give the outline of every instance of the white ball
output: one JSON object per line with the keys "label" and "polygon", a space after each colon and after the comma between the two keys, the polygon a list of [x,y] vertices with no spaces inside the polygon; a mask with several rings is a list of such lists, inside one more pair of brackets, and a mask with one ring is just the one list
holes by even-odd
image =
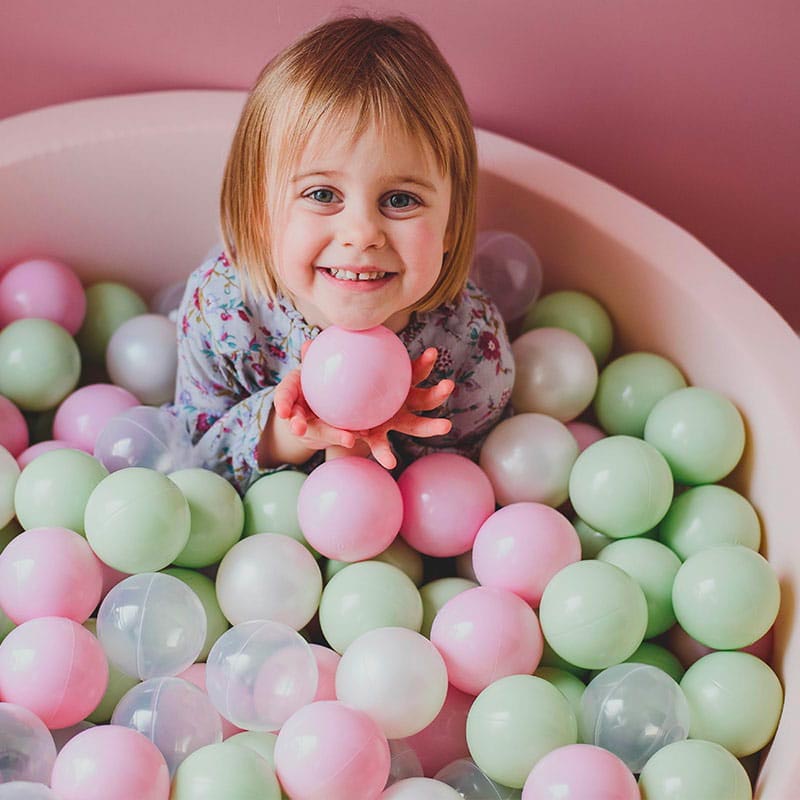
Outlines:
{"label": "white ball", "polygon": [[416,777],[403,780],[394,784],[380,795],[380,800],[463,800],[463,796],[453,788],[439,781],[429,778],[422,778]]}
{"label": "white ball", "polygon": [[0,445],[0,529],[10,522],[15,515],[14,499],[16,484],[20,474],[20,469],[17,462],[8,450]]}

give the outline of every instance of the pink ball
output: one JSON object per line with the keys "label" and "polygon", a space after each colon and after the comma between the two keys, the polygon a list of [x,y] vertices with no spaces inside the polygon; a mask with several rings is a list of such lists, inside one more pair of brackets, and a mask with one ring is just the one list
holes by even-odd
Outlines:
{"label": "pink ball", "polygon": [[5,447],[13,457],[17,458],[29,445],[29,434],[27,424],[21,411],[6,396],[0,395],[0,446]]}
{"label": "pink ball", "polygon": [[69,395],[60,405],[55,415],[53,423],[53,434],[55,439],[71,442],[74,446],[93,455],[96,439],[109,420],[128,409],[141,404],[135,395],[123,388],[111,384],[95,383],[78,389]]}
{"label": "pink ball", "polygon": [[433,621],[430,638],[444,658],[450,683],[468,694],[477,695],[491,683],[503,677],[516,674],[532,674],[538,665],[543,651],[543,639],[538,620],[530,606],[519,597],[505,590],[480,586],[460,593],[448,601],[439,611]]}
{"label": "pink ball", "polygon": [[473,568],[479,583],[485,586],[505,589],[516,594],[535,608],[539,605],[544,588],[552,577],[564,567],[581,559],[581,546],[579,537],[569,520],[557,510],[543,504],[522,502],[508,505],[492,514],[480,528],[472,549]]}
{"label": "pink ball", "polygon": [[[207,694],[206,683],[206,663],[195,663],[177,676],[193,684]],[[220,714],[220,718],[222,723],[222,736],[223,740],[243,731],[243,729],[236,726]]]}
{"label": "pink ball", "polygon": [[101,591],[100,602],[105,598],[112,588],[129,576],[128,574],[117,570],[103,562],[99,561],[101,567],[102,577],[102,587]]}
{"label": "pink ball", "polygon": [[47,440],[33,445],[22,451],[17,458],[17,462],[21,470],[25,468],[30,462],[43,453],[59,449],[74,449],[74,445],[68,442],[56,440]]}
{"label": "pink ball", "polygon": [[76,622],[61,617],[44,617],[25,622],[11,631],[0,645],[0,696],[6,701],[22,705],[35,713],[49,728],[56,729],[67,727],[81,721],[96,708],[102,698],[108,684],[108,662],[98,640],[87,630]]}
{"label": "pink ball", "polygon": [[378,426],[395,415],[406,399],[411,385],[412,369],[408,352],[398,337],[387,328],[379,326],[363,331],[351,331],[335,326],[329,326],[313,340],[304,357],[301,375],[302,389],[306,400],[315,414],[331,425],[348,430],[366,430]]}
{"label": "pink ball", "polygon": [[0,606],[16,625],[40,617],[64,617],[82,624],[99,604],[103,580],[101,563],[85,539],[74,531],[60,527],[41,527],[24,531],[12,540],[0,554]]}
{"label": "pink ball", "polygon": [[621,759],[605,749],[593,745],[575,744],[557,748],[551,751],[535,764],[523,787],[522,800],[550,800],[554,797],[561,797],[565,800],[640,800],[640,794],[635,777]]}
{"label": "pink ball", "polygon": [[403,740],[412,748],[420,760],[425,776],[432,777],[448,764],[458,759],[469,757],[469,752],[466,735],[466,728],[468,713],[475,698],[471,695],[462,692],[449,684],[444,704],[436,718],[423,730]]}
{"label": "pink ball", "polygon": [[495,509],[495,495],[489,478],[476,464],[463,456],[446,453],[436,453],[421,457],[406,468],[398,480],[403,502],[403,519],[399,534],[410,545],[423,554],[439,557],[456,556],[469,550],[480,527]]}
{"label": "pink ball", "polygon": [[53,771],[51,785],[60,800],[168,800],[170,789],[169,771],[165,759],[153,743],[137,731],[123,726],[109,725],[94,727],[75,736],[66,744],[57,757]]}
{"label": "pink ball", "polygon": [[308,476],[299,492],[297,510],[300,527],[308,543],[324,556],[337,560],[351,562],[368,559],[384,551],[395,538],[402,522],[403,506],[400,490],[391,475],[377,463],[366,458],[346,456],[323,463]]}
{"label": "pink ball", "polygon": [[51,259],[34,259],[21,262],[7,270],[0,279],[0,328],[18,319],[33,317],[48,319],[60,325],[74,336],[82,325],[86,309],[86,297],[81,283],[74,271],[61,262]]}
{"label": "pink ball", "polygon": [[390,750],[386,739],[375,722],[365,713],[339,702],[324,701],[312,703],[300,709],[285,722],[278,735],[274,753],[276,773],[285,792],[295,800],[375,800],[385,785],[390,772]]}
{"label": "pink ball", "polygon": [[591,424],[579,421],[571,421],[566,423],[567,429],[571,432],[578,444],[580,453],[595,442],[606,437],[606,434],[599,428]]}
{"label": "pink ball", "polygon": [[325,700],[336,700],[335,679],[336,672],[341,656],[329,647],[310,643],[310,648],[317,664],[318,672],[318,684],[314,702]]}

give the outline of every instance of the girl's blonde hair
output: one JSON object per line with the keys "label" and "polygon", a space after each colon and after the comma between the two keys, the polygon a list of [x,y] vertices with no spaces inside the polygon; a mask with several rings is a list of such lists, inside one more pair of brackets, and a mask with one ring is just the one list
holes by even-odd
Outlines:
{"label": "girl's blonde hair", "polygon": [[280,286],[273,261],[268,198],[273,202],[286,191],[290,171],[321,121],[335,131],[338,125],[354,119],[353,138],[357,138],[369,124],[396,125],[430,147],[442,175],[450,175],[452,188],[448,227],[448,248],[437,282],[412,308],[421,312],[455,300],[463,289],[469,271],[476,226],[477,151],[471,118],[458,81],[430,36],[416,23],[404,17],[381,19],[358,16],[338,18],[315,28],[269,62],[260,75],[245,104],[228,157],[221,193],[221,225],[226,251],[248,287],[272,298]]}

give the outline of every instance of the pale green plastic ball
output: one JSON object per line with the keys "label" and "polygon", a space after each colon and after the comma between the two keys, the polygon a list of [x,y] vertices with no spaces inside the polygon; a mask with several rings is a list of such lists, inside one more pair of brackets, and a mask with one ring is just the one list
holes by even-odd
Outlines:
{"label": "pale green plastic ball", "polygon": [[672,501],[674,485],[669,466],[664,458],[653,446],[638,438],[620,435],[607,437],[592,444],[579,455],[572,469],[569,480],[569,497],[578,516],[594,529],[613,538],[624,538],[642,534],[655,527],[667,512]]}
{"label": "pale green plastic ball", "polygon": [[553,667],[541,666],[535,671],[534,675],[547,681],[559,689],[569,702],[571,708],[577,719],[580,711],[581,701],[586,685],[578,676],[566,670]]}
{"label": "pale green plastic ball", "polygon": [[555,652],[572,664],[589,669],[601,669],[620,663],[629,657],[641,644],[647,625],[647,602],[640,586],[623,570],[611,564],[588,560],[571,564],[556,573],[547,585],[542,596],[539,613],[542,630],[547,641]]}
{"label": "pale green plastic ball", "polygon": [[697,552],[685,561],[678,572],[674,581],[672,598],[675,614],[680,625],[690,636],[711,648],[718,650],[736,649],[748,646],[763,636],[773,624],[777,616],[780,603],[780,589],[776,573],[764,557],[743,545],[722,545]]}
{"label": "pale green plastic ball", "polygon": [[16,486],[15,503],[18,519],[25,529],[51,526],[64,527],[85,536],[85,511],[89,498],[96,488],[109,474],[106,468],[94,457],[82,451],[69,449],[61,449],[43,453],[28,464],[22,472]]}
{"label": "pale green plastic ball", "polygon": [[3,528],[11,522],[15,515],[15,491],[20,475],[20,470],[16,460],[6,448],[0,446],[0,524]]}
{"label": "pale green plastic ball", "polygon": [[216,564],[241,537],[244,521],[244,511],[241,498],[231,484],[219,475],[208,470],[197,468],[175,471],[167,477],[181,490],[188,503],[191,519],[190,535],[187,544],[173,561],[177,566],[195,568]]}
{"label": "pale green plastic ball", "polygon": [[539,663],[539,668],[548,667],[556,668],[571,673],[584,683],[589,674],[589,670],[583,667],[578,666],[569,662],[554,651],[546,639],[544,639],[542,656]]}
{"label": "pale green plastic ball", "polygon": [[423,606],[423,619],[420,631],[424,636],[430,638],[431,627],[434,619],[439,610],[451,599],[462,592],[475,587],[479,584],[469,579],[457,577],[445,577],[430,582],[422,586],[419,590]]}
{"label": "pale green plastic ball", "polygon": [[583,520],[576,516],[572,523],[579,537],[581,546],[581,554],[583,559],[588,559],[595,558],[601,550],[615,540],[603,533],[594,529]]}
{"label": "pale green plastic ball", "polygon": [[708,547],[725,544],[739,544],[758,552],[761,541],[761,525],[756,511],[746,498],[732,489],[723,486],[711,484],[691,488],[676,497],[658,528],[659,539],[670,548],[683,560]]}
{"label": "pale green plastic ball", "polygon": [[680,685],[689,703],[691,714],[690,739],[706,739],[719,744],[739,758],[756,752],[768,744],[776,731],[783,704],[783,689],[773,670],[763,660],[744,652],[715,652],[702,657],[687,670]]}
{"label": "pale green plastic ball", "polygon": [[90,545],[101,560],[116,569],[127,573],[156,572],[171,564],[188,542],[191,522],[189,506],[179,487],[163,474],[149,469],[133,467],[114,472],[99,483],[90,496],[85,510],[85,532]]}
{"label": "pale green plastic ball", "polygon": [[[416,586],[420,585],[423,579],[424,567],[422,556],[402,539],[398,536],[387,549],[370,559],[395,566],[406,574]],[[328,558],[324,570],[324,577],[327,582],[351,562],[340,561]]]}
{"label": "pale green plastic ball", "polygon": [[676,656],[666,648],[653,642],[645,641],[640,646],[633,654],[625,660],[629,663],[640,663],[656,667],[668,674],[678,684],[686,671]]}
{"label": "pale green plastic ball", "polygon": [[607,364],[600,375],[593,405],[598,420],[602,428],[610,435],[623,434],[642,438],[648,415],[659,400],[672,392],[685,387],[687,382],[676,366],[669,360],[653,353],[637,352],[624,355]]}
{"label": "pale green plastic ball", "polygon": [[689,485],[714,483],[728,475],[740,461],[745,445],[745,429],[741,414],[731,401],[718,392],[697,387],[688,387],[669,394],[656,404],[648,417],[643,437],[665,457],[677,482]]}
{"label": "pale green plastic ball", "polygon": [[569,702],[563,693],[547,680],[530,675],[512,675],[498,680],[491,684],[478,695],[470,708],[467,719],[467,742],[472,759],[493,781],[514,788],[522,788],[531,770],[542,757],[556,748],[577,742],[577,721]]}
{"label": "pale green plastic ball", "polygon": [[36,318],[24,318],[13,322],[0,331],[0,392],[13,402],[23,411],[42,411],[56,407],[77,385],[80,376],[81,362],[78,346],[66,330],[56,323],[49,320]]}

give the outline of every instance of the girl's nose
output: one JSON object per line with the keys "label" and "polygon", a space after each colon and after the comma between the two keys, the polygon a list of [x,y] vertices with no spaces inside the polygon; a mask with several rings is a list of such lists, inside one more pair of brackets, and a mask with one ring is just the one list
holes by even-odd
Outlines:
{"label": "girl's nose", "polygon": [[383,217],[377,209],[373,210],[364,208],[352,207],[345,210],[337,216],[338,227],[337,238],[340,244],[352,246],[362,250],[373,248],[380,248],[384,245],[386,240],[383,228]]}

